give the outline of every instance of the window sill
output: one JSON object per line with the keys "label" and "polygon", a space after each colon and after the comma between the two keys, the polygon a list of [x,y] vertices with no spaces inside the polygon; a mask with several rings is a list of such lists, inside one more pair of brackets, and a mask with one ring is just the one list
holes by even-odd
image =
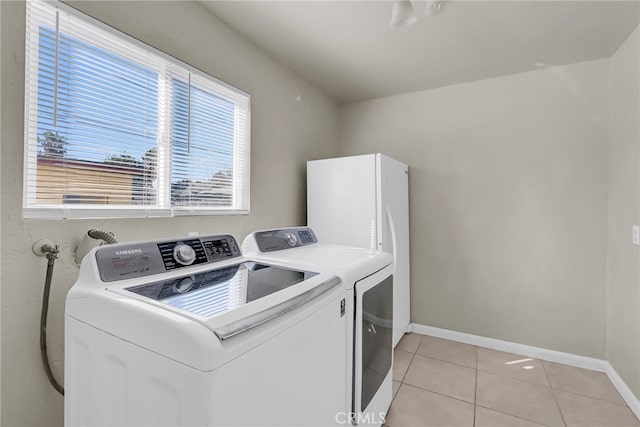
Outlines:
{"label": "window sill", "polygon": [[50,220],[73,219],[124,219],[147,218],[163,218],[193,216],[216,216],[249,215],[249,209],[203,209],[184,208],[167,210],[165,209],[151,209],[129,208],[118,207],[110,208],[100,207],[99,209],[93,208],[72,208],[46,207],[40,207],[36,208],[23,208],[23,220]]}

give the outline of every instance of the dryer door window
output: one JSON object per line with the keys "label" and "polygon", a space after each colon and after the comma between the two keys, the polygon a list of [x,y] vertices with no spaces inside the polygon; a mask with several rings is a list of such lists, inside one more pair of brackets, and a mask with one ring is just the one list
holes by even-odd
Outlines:
{"label": "dryer door window", "polygon": [[365,410],[385,379],[392,366],[393,301],[393,276],[389,276],[383,281],[362,294],[362,319],[361,334],[362,340],[361,355],[361,396],[360,409]]}

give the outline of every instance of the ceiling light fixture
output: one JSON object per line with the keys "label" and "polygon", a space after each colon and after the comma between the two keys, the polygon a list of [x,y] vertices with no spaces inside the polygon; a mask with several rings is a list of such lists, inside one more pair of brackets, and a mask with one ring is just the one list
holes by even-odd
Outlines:
{"label": "ceiling light fixture", "polygon": [[441,11],[443,6],[444,0],[427,0],[426,3],[425,12],[425,16],[432,16],[439,13]]}
{"label": "ceiling light fixture", "polygon": [[391,27],[396,28],[407,27],[415,23],[418,19],[413,10],[413,8],[410,0],[395,0],[392,13],[391,24],[390,22]]}

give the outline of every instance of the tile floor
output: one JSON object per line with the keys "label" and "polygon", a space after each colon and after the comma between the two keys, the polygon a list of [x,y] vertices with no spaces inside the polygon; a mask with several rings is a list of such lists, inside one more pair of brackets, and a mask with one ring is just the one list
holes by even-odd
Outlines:
{"label": "tile floor", "polygon": [[539,426],[580,426],[640,426],[640,422],[634,416],[605,374],[488,349],[412,333],[405,335],[396,348],[393,376],[394,398],[385,424],[390,427],[464,426],[487,427],[516,426],[530,427]]}

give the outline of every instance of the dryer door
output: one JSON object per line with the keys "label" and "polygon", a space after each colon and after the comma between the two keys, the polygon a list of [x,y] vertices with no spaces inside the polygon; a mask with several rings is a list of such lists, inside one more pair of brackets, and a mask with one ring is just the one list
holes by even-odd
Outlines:
{"label": "dryer door", "polygon": [[390,273],[390,267],[385,269],[356,283],[356,315],[355,328],[356,340],[355,356],[354,407],[355,423],[360,424],[382,424],[387,410],[391,402],[391,385],[393,349],[392,343],[393,325],[393,277]]}

